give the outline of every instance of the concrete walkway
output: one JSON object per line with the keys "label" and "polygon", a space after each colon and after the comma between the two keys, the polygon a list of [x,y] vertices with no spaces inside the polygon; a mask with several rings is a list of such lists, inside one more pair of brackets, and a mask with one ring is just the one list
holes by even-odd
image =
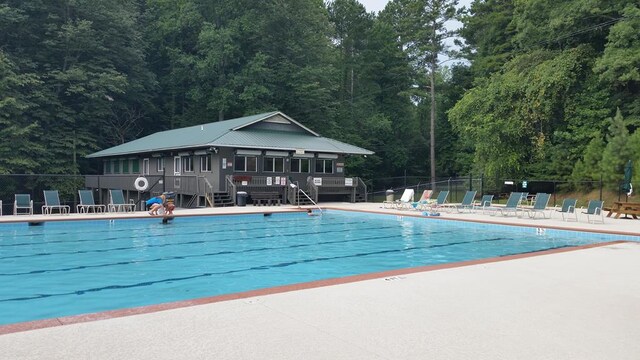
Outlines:
{"label": "concrete walkway", "polygon": [[[640,244],[628,242],[581,250],[402,275],[187,307],[177,309],[0,335],[1,358],[17,359],[635,359],[640,357]],[[560,220],[537,220],[495,217],[470,214],[443,214],[442,218],[574,228],[640,235],[639,220],[607,219],[605,224],[565,223]],[[278,207],[181,210],[176,214],[217,214],[242,211],[296,211],[295,207]],[[380,204],[331,204],[332,208],[413,215],[417,212],[382,209]]]}

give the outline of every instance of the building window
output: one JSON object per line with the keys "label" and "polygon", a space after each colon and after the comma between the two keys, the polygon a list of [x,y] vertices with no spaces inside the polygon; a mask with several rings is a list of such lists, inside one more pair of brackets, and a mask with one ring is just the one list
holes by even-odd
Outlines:
{"label": "building window", "polygon": [[292,158],[291,161],[291,172],[294,173],[309,173],[310,171],[310,159],[300,158]]}
{"label": "building window", "polygon": [[192,156],[185,156],[187,157],[182,157],[182,170],[185,172],[193,172],[193,160]]}
{"label": "building window", "polygon": [[165,159],[162,157],[156,159],[157,161],[157,172],[161,173],[164,172],[165,166]]}
{"label": "building window", "polygon": [[124,174],[128,174],[129,172],[129,160],[127,159],[123,160],[122,161],[122,173]]}
{"label": "building window", "polygon": [[132,164],[131,165],[132,173],[136,174],[139,173],[139,160],[137,159],[133,159],[131,160]]}
{"label": "building window", "polygon": [[315,173],[333,174],[333,160],[327,159],[316,159]]}
{"label": "building window", "polygon": [[143,167],[142,172],[143,170],[143,175],[149,175],[150,168],[149,164],[149,160],[150,159],[146,158],[144,159],[143,160]]}
{"label": "building window", "polygon": [[115,174],[119,174],[120,172],[120,161],[118,160],[112,160],[112,165],[113,173]]}
{"label": "building window", "polygon": [[264,160],[264,172],[272,172],[283,173],[284,171],[284,158],[280,157],[265,157]]}
{"label": "building window", "polygon": [[209,155],[204,155],[200,157],[200,171],[203,172],[211,172],[211,156]]}
{"label": "building window", "polygon": [[238,172],[257,172],[257,156],[235,156],[234,166],[234,170]]}
{"label": "building window", "polygon": [[111,172],[111,162],[109,161],[105,161],[103,162],[104,166],[104,174],[110,174]]}

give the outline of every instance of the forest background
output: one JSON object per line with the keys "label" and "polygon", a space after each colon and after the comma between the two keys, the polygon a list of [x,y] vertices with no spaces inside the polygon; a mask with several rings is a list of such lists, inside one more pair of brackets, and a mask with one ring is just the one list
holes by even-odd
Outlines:
{"label": "forest background", "polygon": [[[484,174],[486,178],[556,179],[576,184],[601,179],[613,189],[622,179],[624,166],[629,159],[640,170],[640,9],[636,0],[475,0],[468,10],[424,21],[425,10],[455,6],[456,0],[393,0],[380,13],[369,13],[355,0],[336,0],[328,3],[318,0],[2,0],[0,4],[0,174],[95,174],[102,165],[84,158],[87,154],[155,132],[275,110],[281,111],[323,135],[376,151],[374,156],[348,158],[348,174],[370,179],[408,175],[430,178],[431,110],[435,116],[435,167],[438,178]],[[468,61],[440,63],[428,68],[416,53],[417,34],[438,34],[438,46],[447,37],[457,35],[464,45],[456,55],[441,46],[419,47],[430,57],[437,52]],[[456,35],[437,25],[446,17],[455,15],[464,24]],[[430,89],[435,88],[435,102],[431,103]],[[435,87],[428,82],[433,72]]]}

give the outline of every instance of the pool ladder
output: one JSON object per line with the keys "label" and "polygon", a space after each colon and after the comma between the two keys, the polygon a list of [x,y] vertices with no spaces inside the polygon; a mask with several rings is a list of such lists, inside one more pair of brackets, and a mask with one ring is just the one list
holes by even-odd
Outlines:
{"label": "pool ladder", "polygon": [[296,184],[292,183],[290,183],[290,186],[295,189],[296,189],[297,192],[301,193],[316,207],[317,207],[321,214],[323,213],[323,211],[321,207],[303,190]]}

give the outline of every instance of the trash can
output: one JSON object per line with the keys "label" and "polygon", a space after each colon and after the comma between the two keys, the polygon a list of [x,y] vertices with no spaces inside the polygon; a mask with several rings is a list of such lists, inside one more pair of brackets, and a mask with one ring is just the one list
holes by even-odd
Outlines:
{"label": "trash can", "polygon": [[240,191],[236,193],[236,202],[237,206],[246,206],[247,196],[247,192],[241,191]]}
{"label": "trash can", "polygon": [[387,190],[386,191],[386,201],[394,202],[394,191],[391,189]]}

